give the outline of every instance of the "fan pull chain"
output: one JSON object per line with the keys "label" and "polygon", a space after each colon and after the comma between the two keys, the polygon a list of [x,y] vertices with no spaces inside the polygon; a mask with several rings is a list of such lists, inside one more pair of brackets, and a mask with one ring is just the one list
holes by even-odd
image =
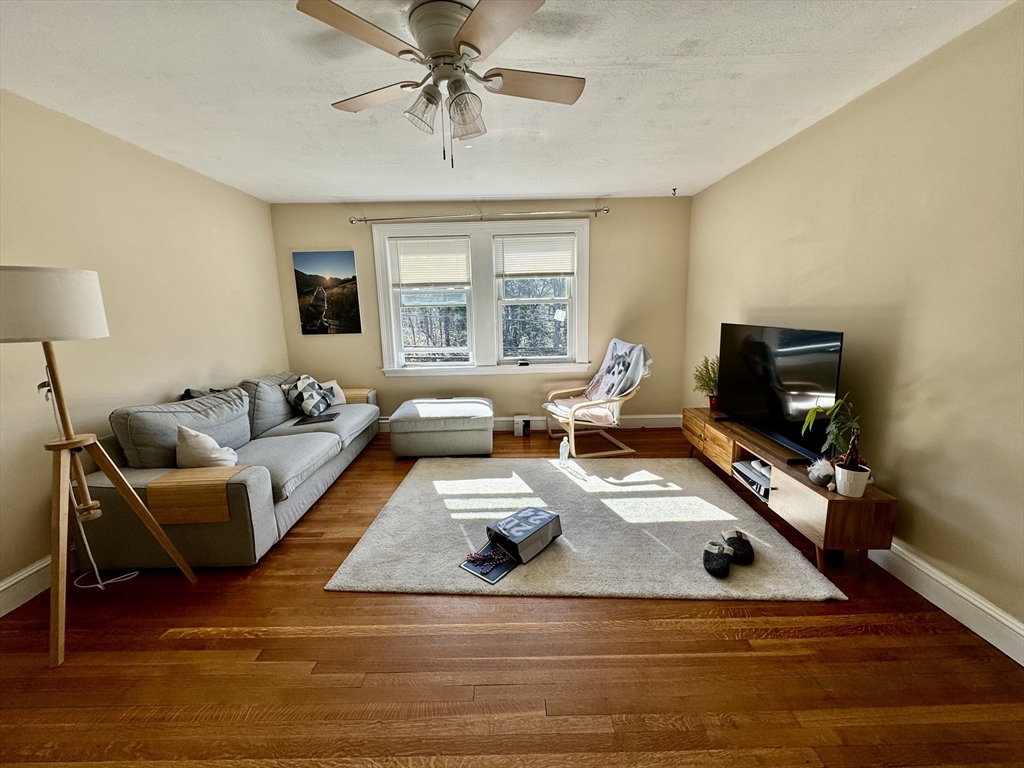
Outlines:
{"label": "fan pull chain", "polygon": [[445,114],[446,110],[442,108],[441,113],[442,143],[442,155],[444,161],[448,158],[446,153],[447,147],[445,136]]}

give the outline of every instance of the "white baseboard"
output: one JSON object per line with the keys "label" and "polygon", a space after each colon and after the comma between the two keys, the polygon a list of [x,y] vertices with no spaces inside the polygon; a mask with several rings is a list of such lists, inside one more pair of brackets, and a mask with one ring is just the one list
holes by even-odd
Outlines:
{"label": "white baseboard", "polygon": [[870,559],[939,608],[966,626],[1019,664],[1024,665],[1024,623],[1004,611],[983,597],[937,569],[895,542],[890,550],[871,550]]}
{"label": "white baseboard", "polygon": [[[620,420],[622,428],[671,428],[682,429],[682,414],[639,414],[637,415],[623,415]],[[494,432],[513,432],[513,416],[500,416],[494,418]],[[530,416],[531,431],[546,431],[546,424],[544,416]],[[379,422],[380,431],[389,432],[388,417],[380,417]]]}
{"label": "white baseboard", "polygon": [[50,567],[51,557],[48,555],[43,558],[0,581],[0,616],[6,615],[49,588],[50,584]]}

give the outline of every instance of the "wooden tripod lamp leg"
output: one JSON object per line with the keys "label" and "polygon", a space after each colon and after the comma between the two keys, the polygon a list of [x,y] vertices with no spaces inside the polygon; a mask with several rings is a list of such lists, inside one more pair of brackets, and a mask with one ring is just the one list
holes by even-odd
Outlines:
{"label": "wooden tripod lamp leg", "polygon": [[191,583],[196,583],[197,578],[190,567],[167,536],[158,522],[99,443],[93,442],[84,446],[101,470],[111,481],[128,504],[176,565]]}
{"label": "wooden tripod lamp leg", "polygon": [[51,508],[51,583],[50,606],[50,667],[57,667],[64,661],[65,649],[65,618],[67,555],[70,495],[70,450],[61,450],[53,453],[53,481]]}

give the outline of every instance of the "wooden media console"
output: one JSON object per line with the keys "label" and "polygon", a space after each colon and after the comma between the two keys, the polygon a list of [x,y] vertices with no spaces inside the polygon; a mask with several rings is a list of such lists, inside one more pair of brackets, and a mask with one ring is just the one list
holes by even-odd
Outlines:
{"label": "wooden media console", "polygon": [[688,440],[709,459],[729,475],[734,477],[733,466],[735,462],[757,458],[771,466],[771,484],[766,501],[768,507],[814,543],[819,571],[825,568],[825,550],[858,550],[862,571],[869,549],[890,549],[897,515],[897,499],[870,484],[862,498],[848,498],[810,483],[805,465],[787,463],[791,459],[800,459],[799,455],[751,428],[732,421],[715,421],[709,408],[690,408],[683,411],[683,431]]}

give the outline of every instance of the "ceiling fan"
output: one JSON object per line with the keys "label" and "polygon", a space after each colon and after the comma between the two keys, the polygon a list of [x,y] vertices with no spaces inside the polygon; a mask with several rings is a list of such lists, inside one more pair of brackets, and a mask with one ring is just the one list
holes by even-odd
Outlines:
{"label": "ceiling fan", "polygon": [[[453,138],[470,139],[487,133],[482,118],[482,100],[470,89],[469,80],[475,80],[491,93],[565,104],[574,104],[584,90],[585,78],[495,67],[481,76],[472,67],[490,55],[543,5],[546,0],[479,0],[473,9],[453,0],[428,0],[415,6],[409,13],[409,25],[417,45],[413,46],[329,0],[299,0],[297,10],[401,59],[419,63],[429,70],[421,81],[402,81],[334,103],[334,108],[354,113],[401,97],[404,93],[419,91],[415,101],[404,113],[413,125],[427,133],[431,133],[442,101],[451,120]],[[447,91],[447,99],[443,98],[441,86]]]}

